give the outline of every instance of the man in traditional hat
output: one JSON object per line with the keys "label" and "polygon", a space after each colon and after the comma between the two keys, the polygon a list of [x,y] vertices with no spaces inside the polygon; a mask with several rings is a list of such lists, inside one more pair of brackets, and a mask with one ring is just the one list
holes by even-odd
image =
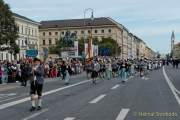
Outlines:
{"label": "man in traditional hat", "polygon": [[41,64],[41,60],[37,58],[33,58],[35,59],[33,61],[34,65],[32,69],[33,79],[31,81],[30,86],[30,90],[31,98],[32,106],[30,110],[31,111],[32,111],[36,110],[35,100],[39,99],[38,100],[38,103],[37,101],[38,105],[37,110],[42,110],[41,109],[42,99],[42,92],[44,81],[44,69],[42,65]]}

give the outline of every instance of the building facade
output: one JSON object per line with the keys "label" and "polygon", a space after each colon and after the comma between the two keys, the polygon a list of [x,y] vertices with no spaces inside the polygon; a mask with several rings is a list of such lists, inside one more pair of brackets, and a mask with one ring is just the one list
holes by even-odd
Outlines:
{"label": "building facade", "polygon": [[175,44],[174,43],[173,50],[173,59],[180,59],[180,42]]}
{"label": "building facade", "polygon": [[[20,50],[19,54],[16,55],[17,59],[18,60],[22,58],[25,58],[26,56],[26,50],[33,49],[37,49],[38,51],[39,47],[39,25],[40,25],[39,23],[32,20],[28,18],[14,13],[13,15],[15,19],[15,22],[18,28],[19,37],[16,41],[17,45],[19,46]],[[13,60],[16,58],[13,55],[6,51],[4,51],[0,53],[0,60]]]}
{"label": "building facade", "polygon": [[137,58],[141,56],[144,56],[145,52],[144,54],[146,44],[142,40],[137,37],[136,37],[131,33],[129,33],[129,30],[123,26],[123,25],[108,17],[99,17],[101,18],[96,18],[92,21],[91,19],[76,19],[62,20],[42,21],[40,27],[39,31],[40,39],[39,43],[40,47],[40,50],[43,56],[43,52],[44,48],[47,49],[51,46],[55,46],[57,42],[60,38],[64,37],[65,33],[68,31],[72,33],[76,33],[78,39],[85,39],[85,42],[91,32],[92,30],[92,33],[93,39],[97,39],[100,41],[104,38],[109,38],[109,37],[113,39],[118,42],[118,46],[121,50],[121,53],[118,53],[117,56],[125,59],[130,58]]}

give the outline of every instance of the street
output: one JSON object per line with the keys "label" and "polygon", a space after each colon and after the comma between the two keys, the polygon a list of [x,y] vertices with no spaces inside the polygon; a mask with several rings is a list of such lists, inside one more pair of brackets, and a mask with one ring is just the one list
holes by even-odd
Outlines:
{"label": "street", "polygon": [[[75,76],[71,79],[71,83],[68,87],[63,85],[63,81],[59,80],[50,80],[46,83],[44,87],[43,108],[41,111],[29,112],[30,104],[29,91],[29,87],[20,87],[17,84],[13,85],[7,85],[1,86],[0,91],[0,119],[3,120],[69,120],[180,120],[180,108],[179,104],[180,100],[179,95],[180,95],[178,90],[180,89],[179,82],[180,75],[178,74],[180,70],[179,69],[175,69],[170,66],[161,69],[150,72],[146,78],[147,79],[141,79],[137,74],[135,77],[128,79],[127,83],[121,83],[118,79],[105,80],[99,79],[97,85],[93,85],[84,75]],[[166,74],[170,81],[173,84],[169,84],[166,79]]]}

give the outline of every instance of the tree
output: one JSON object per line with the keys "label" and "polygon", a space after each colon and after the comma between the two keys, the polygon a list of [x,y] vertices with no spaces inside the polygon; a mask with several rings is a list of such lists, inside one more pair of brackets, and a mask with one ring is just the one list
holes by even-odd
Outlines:
{"label": "tree", "polygon": [[0,12],[1,10],[0,15],[0,51],[12,51],[10,52],[14,54],[14,55],[18,53],[19,53],[19,48],[17,44],[16,45],[16,40],[18,37],[18,29],[15,23],[15,18],[14,20],[13,14],[10,9],[9,5],[7,4],[2,0],[0,0]]}
{"label": "tree", "polygon": [[[118,56],[121,52],[121,48],[119,47],[117,42],[111,38],[102,38],[102,42],[101,40],[98,44],[99,48],[99,51],[100,55],[104,56],[104,55],[108,54],[106,55],[112,56],[117,54]],[[108,50],[108,53],[104,53],[105,50]]]}
{"label": "tree", "polygon": [[84,50],[84,46],[85,48],[84,43],[84,39],[79,39],[78,42],[78,47],[79,55],[82,55]]}

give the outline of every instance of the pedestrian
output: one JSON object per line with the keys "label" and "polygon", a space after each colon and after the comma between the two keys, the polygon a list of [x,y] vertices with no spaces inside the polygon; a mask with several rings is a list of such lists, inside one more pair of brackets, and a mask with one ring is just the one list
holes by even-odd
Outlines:
{"label": "pedestrian", "polygon": [[127,75],[127,65],[125,61],[123,61],[121,68],[121,72],[123,72],[121,74],[122,78],[121,76],[123,84],[125,81],[126,83]]}
{"label": "pedestrian", "polygon": [[1,64],[0,67],[0,84],[2,84],[2,78],[3,72],[1,68]]}
{"label": "pedestrian", "polygon": [[44,68],[41,64],[41,60],[37,58],[34,58],[33,63],[34,61],[34,65],[32,70],[33,78],[31,81],[30,85],[30,89],[31,99],[32,106],[30,110],[31,111],[32,111],[36,110],[36,105],[35,105],[37,98],[38,100],[38,105],[37,110],[41,110],[42,106],[42,93],[44,81]]}
{"label": "pedestrian", "polygon": [[2,78],[2,82],[5,83],[9,82],[8,81],[8,69],[6,64],[3,64],[2,67],[3,74]]}
{"label": "pedestrian", "polygon": [[62,79],[63,81],[65,78],[65,72],[67,67],[66,66],[65,61],[62,61],[61,69]]}
{"label": "pedestrian", "polygon": [[96,82],[100,68],[100,65],[96,59],[92,64],[92,75],[91,76],[93,84],[96,84]]}
{"label": "pedestrian", "polygon": [[70,69],[69,65],[68,64],[67,67],[65,71],[65,80],[64,78],[65,82],[65,85],[69,85],[70,75],[69,73]]}
{"label": "pedestrian", "polygon": [[108,62],[106,65],[106,72],[107,78],[109,81],[112,77],[112,68],[111,61],[109,59]]}

